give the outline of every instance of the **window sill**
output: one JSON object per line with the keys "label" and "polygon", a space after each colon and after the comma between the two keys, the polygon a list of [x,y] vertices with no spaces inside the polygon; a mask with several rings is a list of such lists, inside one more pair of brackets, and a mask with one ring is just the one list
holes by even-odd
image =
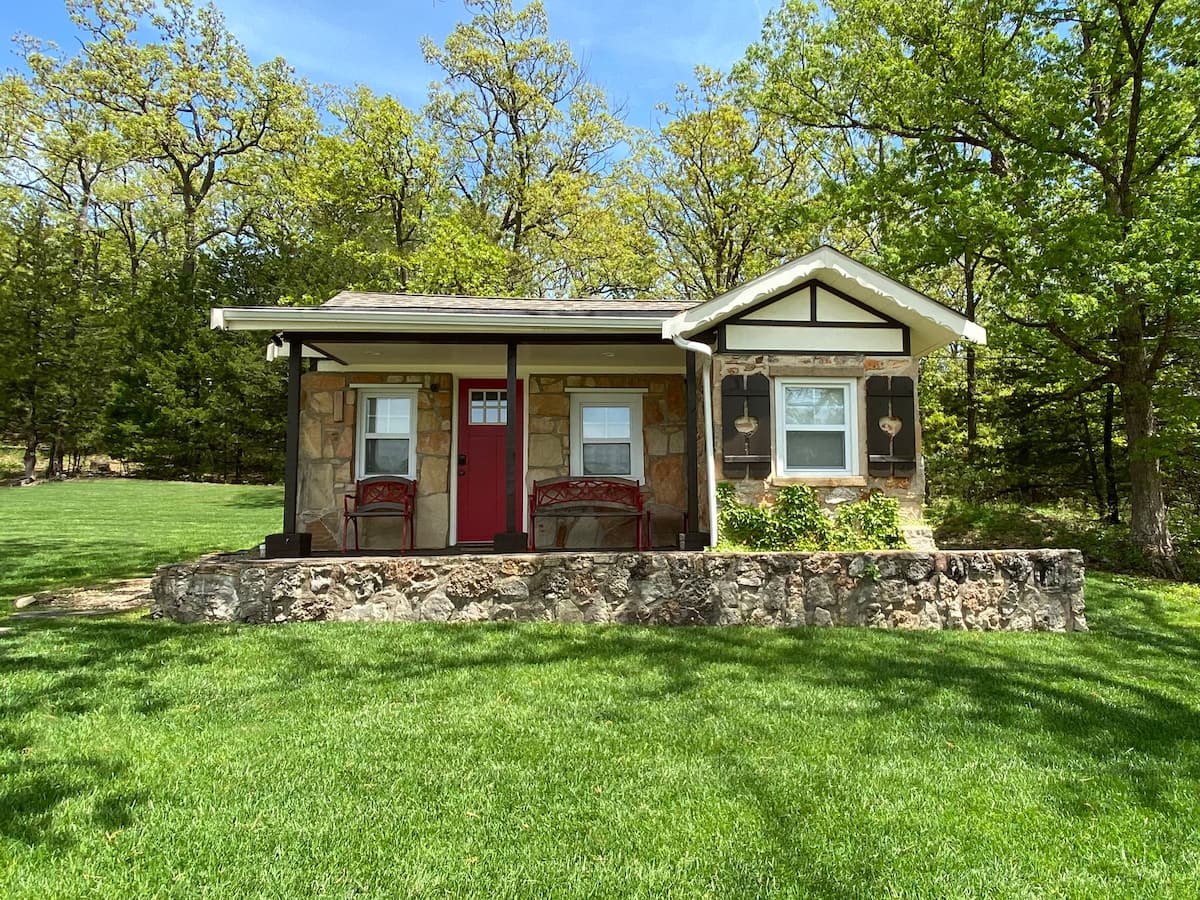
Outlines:
{"label": "window sill", "polygon": [[864,476],[841,476],[819,475],[808,476],[794,475],[771,476],[770,484],[777,486],[796,484],[801,484],[813,487],[866,487],[867,481]]}

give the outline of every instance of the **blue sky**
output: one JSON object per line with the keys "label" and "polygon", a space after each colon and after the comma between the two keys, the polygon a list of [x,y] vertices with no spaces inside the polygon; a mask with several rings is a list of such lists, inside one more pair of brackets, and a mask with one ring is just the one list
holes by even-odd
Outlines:
{"label": "blue sky", "polygon": [[[544,0],[553,37],[568,41],[577,57],[585,61],[591,80],[605,88],[614,102],[624,104],[629,124],[651,128],[657,121],[654,104],[673,99],[676,83],[689,81],[696,64],[727,69],[760,34],[762,17],[772,0],[686,0],[679,2],[624,0]],[[304,76],[314,81],[342,84],[364,83],[376,91],[391,93],[409,106],[419,106],[437,72],[424,64],[418,42],[426,34],[440,43],[456,22],[467,17],[460,0],[216,0],[231,27],[257,60],[282,55]],[[7,36],[22,33],[54,41],[65,47],[75,47],[75,32],[60,0],[0,0],[0,32]],[[10,54],[3,68],[15,67],[18,59]]]}

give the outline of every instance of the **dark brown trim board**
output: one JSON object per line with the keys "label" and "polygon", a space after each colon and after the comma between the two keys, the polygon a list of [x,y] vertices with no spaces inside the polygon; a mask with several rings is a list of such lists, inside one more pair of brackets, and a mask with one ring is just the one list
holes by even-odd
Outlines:
{"label": "dark brown trim board", "polygon": [[298,473],[300,406],[300,386],[302,370],[302,342],[289,339],[287,411],[287,419],[285,449],[285,468],[283,533],[288,534],[295,533],[298,501]]}

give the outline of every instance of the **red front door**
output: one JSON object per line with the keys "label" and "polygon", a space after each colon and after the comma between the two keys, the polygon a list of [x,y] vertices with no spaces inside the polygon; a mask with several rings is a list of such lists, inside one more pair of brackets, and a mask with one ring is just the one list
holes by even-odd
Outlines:
{"label": "red front door", "polygon": [[[492,542],[496,534],[507,530],[506,463],[506,428],[509,412],[505,379],[464,379],[459,382],[459,432],[457,454],[457,539],[459,543]],[[523,445],[523,384],[518,380],[515,413],[518,429],[517,456],[517,529],[521,529],[524,488]]]}

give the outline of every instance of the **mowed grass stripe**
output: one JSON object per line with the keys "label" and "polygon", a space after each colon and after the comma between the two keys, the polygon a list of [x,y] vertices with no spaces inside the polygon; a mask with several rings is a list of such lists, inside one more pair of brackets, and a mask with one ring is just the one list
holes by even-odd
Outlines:
{"label": "mowed grass stripe", "polygon": [[265,534],[280,530],[283,491],[275,486],[226,485],[98,478],[0,490],[0,604],[26,593],[55,588],[81,586],[151,574],[157,565],[192,559],[209,552],[257,547]]}

